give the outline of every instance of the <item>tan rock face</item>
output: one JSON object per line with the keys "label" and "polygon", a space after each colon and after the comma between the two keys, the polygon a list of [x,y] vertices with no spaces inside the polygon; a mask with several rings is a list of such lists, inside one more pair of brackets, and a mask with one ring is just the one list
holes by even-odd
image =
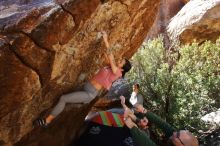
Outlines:
{"label": "tan rock face", "polygon": [[90,78],[103,64],[103,53],[105,50],[103,42],[96,33],[104,29],[108,32],[110,42],[114,48],[114,54],[117,56],[122,55],[129,58],[134,54],[146,36],[154,21],[160,0],[122,0],[118,1],[112,0],[107,1],[91,0],[71,0],[67,1],[59,0],[55,1],[49,0],[9,0],[0,2],[0,96],[0,145],[8,145],[27,146],[40,145],[42,146],[55,145],[59,146],[66,145],[74,138],[85,116],[93,104],[76,107],[68,106],[62,114],[46,129],[32,128],[32,121],[38,117],[47,115],[62,94],[79,89],[84,81]]}
{"label": "tan rock face", "polygon": [[215,41],[220,35],[220,20],[219,22],[220,14],[220,0],[207,1],[203,0],[195,0],[188,2],[181,10],[171,21],[169,24],[168,28],[168,32],[171,39],[175,41],[179,39],[181,43],[190,43],[194,41],[195,40],[200,43],[205,41],[206,40],[210,40]]}
{"label": "tan rock face", "polygon": [[190,1],[191,0],[183,0],[185,4],[186,3]]}

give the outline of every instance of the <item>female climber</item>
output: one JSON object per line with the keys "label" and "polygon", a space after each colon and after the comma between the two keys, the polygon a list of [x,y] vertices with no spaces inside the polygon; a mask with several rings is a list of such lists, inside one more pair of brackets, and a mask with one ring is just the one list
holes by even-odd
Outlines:
{"label": "female climber", "polygon": [[88,103],[94,99],[98,94],[100,90],[104,88],[108,90],[109,90],[111,86],[114,81],[121,77],[124,77],[125,73],[129,71],[131,69],[131,65],[129,61],[128,60],[123,58],[119,60],[118,61],[116,65],[115,60],[115,59],[111,51],[110,46],[108,41],[108,37],[106,32],[102,32],[102,36],[107,50],[105,54],[105,56],[109,64],[109,66],[107,66],[99,70],[97,74],[93,75],[95,76],[89,80],[84,86],[83,91],[71,92],[73,93],[66,94],[61,96],[59,101],[50,114],[45,118],[40,118],[34,121],[34,125],[42,126],[42,127],[46,126],[53,121],[54,118],[60,114],[63,110],[67,102],[68,103]]}

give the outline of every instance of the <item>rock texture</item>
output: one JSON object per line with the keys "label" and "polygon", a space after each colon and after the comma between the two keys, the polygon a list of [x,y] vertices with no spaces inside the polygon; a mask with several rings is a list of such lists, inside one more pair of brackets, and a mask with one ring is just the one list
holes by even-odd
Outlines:
{"label": "rock texture", "polygon": [[122,55],[129,58],[134,54],[146,36],[153,23],[156,16],[159,4],[159,0],[94,0],[59,0],[55,1],[49,0],[9,0],[0,2],[0,101],[0,145],[33,146],[39,145],[44,146],[52,145],[57,146],[66,146],[75,136],[85,116],[88,112],[94,102],[89,105],[79,106],[68,106],[64,112],[47,129],[32,128],[32,121],[40,116],[45,116],[63,93],[69,92],[79,89],[84,81],[91,77],[98,68],[103,65],[103,60],[104,44],[96,33],[102,30],[106,30],[109,34],[110,42],[114,48],[114,53],[118,56]]}
{"label": "rock texture", "polygon": [[156,19],[152,27],[147,35],[146,40],[152,39],[159,36],[157,35],[160,35],[167,36],[166,27],[167,27],[169,23],[171,18],[175,16],[181,9],[185,4],[186,2],[183,0],[162,0],[157,15]]}
{"label": "rock texture", "polygon": [[195,39],[198,43],[202,43],[206,40],[210,40],[215,41],[220,35],[220,20],[219,22],[220,16],[220,0],[214,0],[210,1],[202,0],[191,0],[181,9],[176,16],[172,18],[171,22],[169,24],[168,29],[169,37],[174,41],[178,40],[182,43],[190,43],[194,41]]}
{"label": "rock texture", "polygon": [[129,98],[132,92],[132,85],[130,84],[129,83],[127,79],[125,78],[121,78],[117,80],[112,84],[112,85],[110,89],[106,95],[106,98],[110,100],[117,100],[117,99],[119,100],[121,95],[123,95],[123,96],[128,98],[128,96]]}
{"label": "rock texture", "polygon": [[185,4],[187,2],[183,0],[162,0],[160,5],[158,13],[155,21],[146,38],[146,40],[152,39],[159,36],[159,35],[163,36],[164,47],[168,50],[171,44],[170,40],[168,36],[167,31],[166,29],[172,17],[176,15],[181,9]]}

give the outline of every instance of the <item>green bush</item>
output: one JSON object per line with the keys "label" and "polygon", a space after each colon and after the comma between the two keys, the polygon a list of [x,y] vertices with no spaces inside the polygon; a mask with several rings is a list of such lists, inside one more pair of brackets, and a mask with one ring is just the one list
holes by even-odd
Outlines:
{"label": "green bush", "polygon": [[194,43],[190,45],[181,46],[176,52],[167,50],[163,47],[162,38],[160,37],[157,39],[144,43],[137,53],[133,57],[133,62],[134,66],[129,74],[130,82],[139,82],[141,86],[141,90],[145,100],[145,106],[158,114],[172,125],[179,129],[188,129],[195,132],[199,130],[204,130],[209,127],[200,120],[203,115],[216,109],[215,107],[219,107],[220,92],[220,39],[214,43],[208,41],[201,44]]}

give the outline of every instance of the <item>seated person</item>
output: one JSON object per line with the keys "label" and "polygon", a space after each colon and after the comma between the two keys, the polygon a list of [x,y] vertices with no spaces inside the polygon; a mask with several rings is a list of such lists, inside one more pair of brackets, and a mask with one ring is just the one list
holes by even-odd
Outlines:
{"label": "seated person", "polygon": [[[140,104],[141,105],[143,106],[143,96],[139,93],[140,85],[136,83],[136,84],[133,85],[133,90],[131,95],[129,99],[129,107],[132,107],[132,109],[135,113],[139,113],[136,111],[136,106]],[[108,110],[108,111],[120,114],[123,114],[124,113],[124,109],[122,108],[115,108]],[[123,96],[120,96],[120,98],[121,100],[121,97],[126,98]]]}
{"label": "seated person", "polygon": [[[147,111],[142,105],[138,105],[138,110],[142,112],[147,118],[151,123],[153,123],[164,132],[166,137],[170,139],[167,142],[167,146],[198,146],[198,141],[197,139],[193,134],[186,130],[175,131],[175,129],[170,125],[156,115],[151,112]],[[124,121],[127,126],[130,130],[132,137],[136,145],[137,144],[139,146],[156,146],[156,144],[150,139],[148,135],[139,129],[135,123],[133,121],[133,115],[131,114],[129,109],[126,109],[124,115],[125,121]]]}
{"label": "seated person", "polygon": [[[94,113],[90,113],[86,118],[84,125],[78,134],[79,139],[76,144],[74,143],[71,145],[84,146],[89,146],[93,145],[98,146],[104,146],[102,145],[109,146],[135,146],[135,145],[131,137],[131,134],[129,129],[125,126],[124,120],[124,111],[122,114],[114,113],[110,111],[99,111]],[[136,125],[146,134],[150,133],[148,131],[148,121],[146,117],[137,117],[133,115],[133,120],[134,120]],[[125,98],[121,97],[124,100],[120,102],[124,102]],[[109,141],[109,138],[113,140]],[[130,111],[132,114],[132,111]]]}
{"label": "seated person", "polygon": [[135,108],[135,106],[139,104],[143,106],[143,96],[139,93],[140,85],[136,83],[136,84],[133,85],[133,91],[129,100],[130,104]]}
{"label": "seated person", "polygon": [[[77,142],[78,143],[74,143],[71,145],[78,146],[92,146],[90,145],[99,146],[136,146],[132,140],[130,130],[125,126],[124,119],[124,115],[122,114],[113,113],[109,111],[100,111],[89,115],[87,117],[83,127],[81,128],[78,136],[75,136],[80,138]],[[148,121],[145,116],[144,118],[139,120],[140,119],[136,118],[136,123],[139,127],[145,131],[147,131],[147,127]]]}
{"label": "seated person", "polygon": [[[142,105],[137,103],[136,102],[134,110],[129,109],[126,105],[125,102],[125,98],[124,96],[120,96],[121,104],[123,108],[124,112],[124,120],[126,120],[128,116],[134,121],[136,122],[134,123],[138,123],[139,120],[141,124],[142,123],[141,125],[138,125],[139,128],[147,134],[149,135],[148,126],[149,121],[148,120],[146,116],[142,114],[142,110],[141,112],[142,109],[138,107],[141,106],[142,108]],[[143,123],[148,123],[146,124]]]}
{"label": "seated person", "polygon": [[[120,114],[112,112],[110,110],[108,111],[99,111],[89,115],[86,117],[85,121],[90,122],[92,122],[107,126],[118,127],[123,127],[125,125],[124,120],[124,113]],[[147,129],[148,127],[148,120],[147,118],[140,115],[137,117],[134,115],[133,114],[133,119],[138,127],[142,129]]]}

